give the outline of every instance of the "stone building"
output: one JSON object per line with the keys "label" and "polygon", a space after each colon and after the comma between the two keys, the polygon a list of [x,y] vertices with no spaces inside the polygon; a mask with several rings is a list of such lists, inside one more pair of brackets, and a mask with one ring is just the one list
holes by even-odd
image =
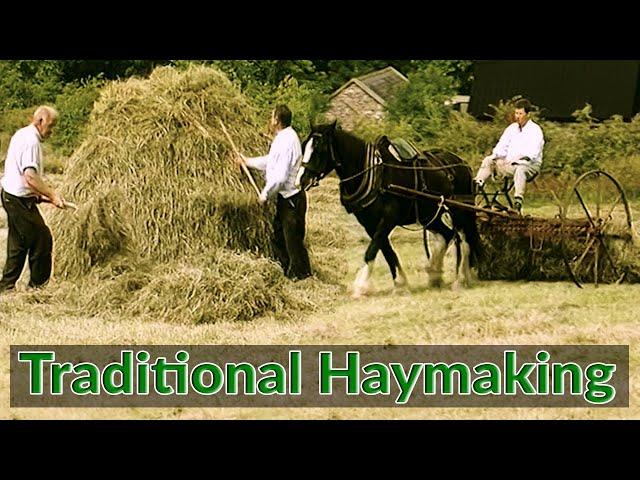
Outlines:
{"label": "stone building", "polygon": [[386,115],[384,108],[388,101],[392,99],[396,89],[409,80],[394,68],[390,66],[381,70],[369,73],[360,77],[351,79],[331,95],[330,106],[327,112],[327,118],[331,120],[337,119],[342,127],[348,130],[352,129],[359,119],[366,118],[380,120]]}

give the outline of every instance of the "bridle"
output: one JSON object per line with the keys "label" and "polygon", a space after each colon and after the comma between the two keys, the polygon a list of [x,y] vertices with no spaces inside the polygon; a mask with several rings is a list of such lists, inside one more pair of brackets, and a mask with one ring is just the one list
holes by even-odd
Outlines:
{"label": "bridle", "polygon": [[[321,180],[324,179],[333,168],[340,168],[342,165],[335,153],[333,142],[330,138],[328,149],[328,153],[329,157],[327,163],[335,166],[331,169],[317,170],[308,167],[308,163],[302,165],[306,171],[310,173],[312,177],[312,179],[305,189],[307,191],[312,188],[318,186]],[[315,140],[318,141],[323,138],[326,134],[318,132],[315,132],[310,135],[309,140],[311,141]]]}

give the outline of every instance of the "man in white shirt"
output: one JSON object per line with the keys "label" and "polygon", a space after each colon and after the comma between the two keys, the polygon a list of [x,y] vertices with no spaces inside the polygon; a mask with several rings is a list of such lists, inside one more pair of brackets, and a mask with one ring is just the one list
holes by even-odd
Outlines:
{"label": "man in white shirt", "polygon": [[528,117],[532,107],[530,102],[525,99],[519,99],[515,104],[515,122],[508,126],[505,130],[492,153],[484,159],[475,179],[476,183],[481,187],[489,176],[493,173],[497,173],[503,176],[510,176],[514,177],[515,201],[515,208],[521,213],[526,183],[540,172],[544,143],[543,133],[540,127]]}
{"label": "man in white shirt", "polygon": [[30,277],[29,287],[35,288],[43,286],[49,280],[51,273],[53,243],[51,233],[44,221],[36,204],[42,201],[52,203],[60,208],[64,208],[64,199],[42,180],[43,164],[41,141],[50,136],[58,117],[57,111],[47,105],[36,108],[31,125],[17,131],[11,139],[5,162],[4,175],[0,182],[2,189],[1,196],[2,204],[7,213],[8,222],[7,257],[0,282],[0,292],[13,289],[22,272],[26,258],[29,257]]}
{"label": "man in white shirt", "polygon": [[292,113],[286,105],[277,105],[273,111],[270,125],[275,134],[269,153],[265,156],[249,158],[243,156],[237,162],[265,172],[265,185],[259,196],[259,202],[264,205],[268,199],[277,198],[275,217],[273,223],[275,252],[286,276],[294,280],[300,280],[312,275],[308,253],[304,244],[305,228],[305,219],[307,207],[306,193],[294,187],[297,174],[301,164],[302,157],[301,144],[297,134],[291,126]]}

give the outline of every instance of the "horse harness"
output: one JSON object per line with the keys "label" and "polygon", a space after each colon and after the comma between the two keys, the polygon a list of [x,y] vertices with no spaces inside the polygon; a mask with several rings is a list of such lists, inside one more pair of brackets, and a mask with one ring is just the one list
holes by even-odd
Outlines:
{"label": "horse harness", "polygon": [[[382,189],[382,179],[383,181],[382,169],[378,168],[384,164],[380,151],[372,143],[367,143],[364,166],[363,171],[357,174],[340,181],[341,202],[346,209],[348,213],[355,213],[366,208],[376,200]],[[360,184],[354,193],[347,193],[345,186],[346,182],[357,179],[361,177]]]}
{"label": "horse harness", "polygon": [[[450,182],[455,178],[451,170],[459,166],[468,166],[464,164],[457,164],[449,165],[437,158],[435,154],[429,151],[421,153],[410,144],[402,140],[398,143],[391,142],[386,136],[381,136],[373,143],[367,143],[363,170],[355,175],[345,178],[340,181],[341,202],[348,213],[356,213],[368,207],[383,193],[392,193],[383,184],[384,168],[412,170],[414,174],[414,190],[432,194],[428,179],[425,175],[425,171],[446,171],[446,176]],[[445,203],[445,196],[442,194],[436,213],[427,223],[421,223],[418,208],[418,200],[413,200],[416,214],[416,223],[421,225],[425,229],[439,218],[448,228],[453,229],[449,209]],[[345,183],[361,178],[359,186],[354,193],[346,193]],[[338,161],[331,144],[331,152],[334,162]]]}

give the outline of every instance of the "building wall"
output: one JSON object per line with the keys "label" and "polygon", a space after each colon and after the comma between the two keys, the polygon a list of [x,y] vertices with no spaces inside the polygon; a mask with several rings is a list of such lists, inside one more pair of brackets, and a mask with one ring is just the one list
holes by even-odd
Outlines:
{"label": "building wall", "polygon": [[329,108],[326,115],[330,120],[337,119],[342,127],[347,130],[353,129],[357,121],[363,118],[381,120],[385,114],[383,107],[370,96],[356,85],[352,84],[341,92],[331,100]]}

